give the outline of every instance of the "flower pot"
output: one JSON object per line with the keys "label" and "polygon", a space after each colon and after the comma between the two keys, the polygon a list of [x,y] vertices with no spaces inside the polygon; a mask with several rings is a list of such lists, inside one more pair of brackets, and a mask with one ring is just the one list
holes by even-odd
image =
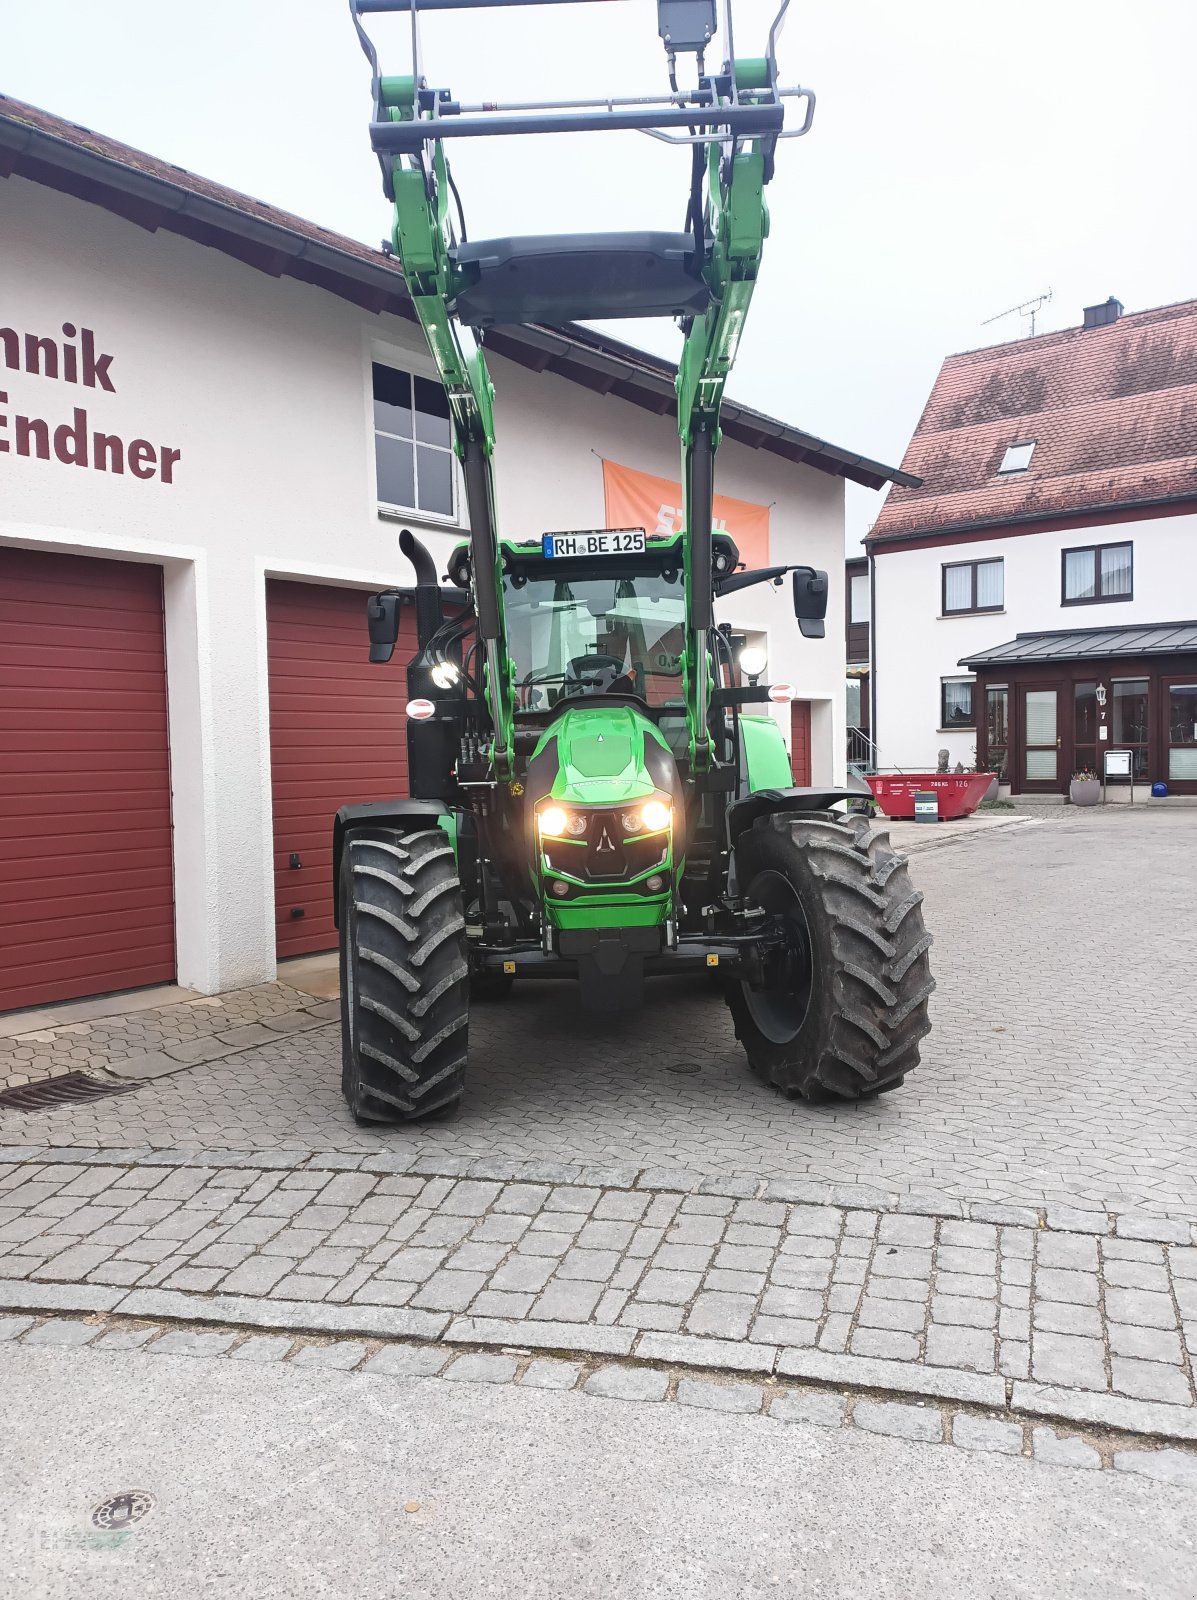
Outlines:
{"label": "flower pot", "polygon": [[999,796],[999,778],[995,773],[990,783],[982,798],[982,804],[991,802],[997,800]]}
{"label": "flower pot", "polygon": [[1081,779],[1073,778],[1070,783],[1070,800],[1074,805],[1083,806],[1092,806],[1100,802],[1101,784],[1099,779]]}

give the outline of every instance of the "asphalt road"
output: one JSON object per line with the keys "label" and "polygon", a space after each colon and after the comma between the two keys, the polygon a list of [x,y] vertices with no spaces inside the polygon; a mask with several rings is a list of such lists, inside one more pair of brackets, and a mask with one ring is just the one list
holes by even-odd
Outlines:
{"label": "asphalt road", "polygon": [[[519,1596],[521,1600],[791,1596],[848,1597],[1140,1597],[1186,1600],[1197,1590],[1197,1492],[1118,1473],[1093,1473],[951,1448],[658,1405],[559,1393],[139,1354],[109,1355],[9,1347],[0,1352],[5,1434],[0,1460],[1,1596],[24,1600],[47,1597],[300,1597],[398,1595],[424,1600]],[[125,1489],[150,1490],[158,1504],[109,1549],[89,1520],[94,1504]]]}

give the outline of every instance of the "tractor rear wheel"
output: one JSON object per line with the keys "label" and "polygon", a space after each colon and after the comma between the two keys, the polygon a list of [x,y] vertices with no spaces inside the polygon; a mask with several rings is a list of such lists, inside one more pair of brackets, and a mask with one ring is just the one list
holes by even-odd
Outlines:
{"label": "tractor rear wheel", "polygon": [[737,1035],[756,1074],[788,1095],[814,1100],[867,1098],[898,1086],[919,1058],[919,1041],[929,1030],[928,1001],[934,987],[927,954],[932,941],[924,926],[920,895],[911,885],[904,858],[891,850],[887,831],[860,817],[800,816],[763,816],[741,838],[735,851],[738,891],[749,906],[762,908],[780,938],[779,949],[767,958],[762,984],[734,983],[727,993]]}
{"label": "tractor rear wheel", "polygon": [[452,848],[443,830],[433,828],[409,833],[378,827],[352,833],[345,842],[340,878],[342,1089],[358,1122],[412,1121],[458,1102],[464,1090],[469,1010],[469,977],[460,887]]}

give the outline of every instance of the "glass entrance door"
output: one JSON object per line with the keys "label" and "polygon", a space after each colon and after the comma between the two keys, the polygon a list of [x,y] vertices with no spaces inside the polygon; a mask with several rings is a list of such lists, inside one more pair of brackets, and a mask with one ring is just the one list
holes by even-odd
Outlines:
{"label": "glass entrance door", "polygon": [[1060,739],[1057,688],[1028,688],[1022,690],[1023,758],[1023,780],[1027,788],[1041,790],[1060,789],[1063,778],[1060,763]]}
{"label": "glass entrance door", "polygon": [[1197,788],[1197,673],[1186,679],[1166,680],[1163,685],[1165,701],[1165,774],[1170,786],[1183,786],[1183,792]]}

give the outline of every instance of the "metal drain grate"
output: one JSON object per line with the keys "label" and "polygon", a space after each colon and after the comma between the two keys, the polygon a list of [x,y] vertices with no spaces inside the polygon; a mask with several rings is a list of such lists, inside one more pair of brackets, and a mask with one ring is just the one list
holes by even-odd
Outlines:
{"label": "metal drain grate", "polygon": [[45,1080],[0,1091],[0,1107],[22,1111],[33,1111],[59,1105],[83,1102],[111,1095],[132,1092],[138,1085],[105,1082],[88,1076],[81,1072],[73,1072]]}

